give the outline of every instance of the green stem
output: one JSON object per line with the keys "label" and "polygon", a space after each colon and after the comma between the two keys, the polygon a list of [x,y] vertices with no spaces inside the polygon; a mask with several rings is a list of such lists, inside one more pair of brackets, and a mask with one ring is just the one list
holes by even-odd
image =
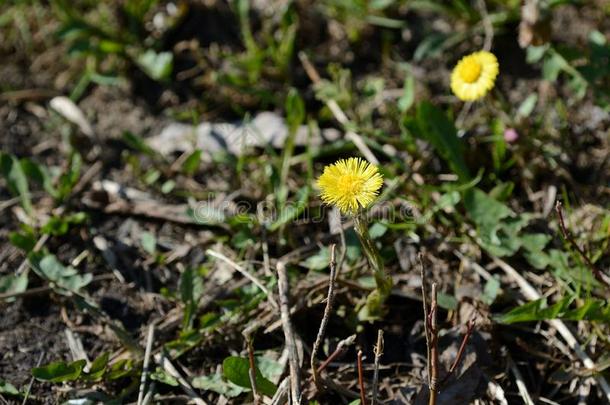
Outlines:
{"label": "green stem", "polygon": [[366,256],[371,266],[376,284],[376,289],[367,297],[365,318],[374,318],[382,315],[382,306],[389,296],[392,288],[392,278],[384,271],[384,263],[380,253],[369,234],[368,224],[362,212],[354,216],[354,228],[358,236]]}

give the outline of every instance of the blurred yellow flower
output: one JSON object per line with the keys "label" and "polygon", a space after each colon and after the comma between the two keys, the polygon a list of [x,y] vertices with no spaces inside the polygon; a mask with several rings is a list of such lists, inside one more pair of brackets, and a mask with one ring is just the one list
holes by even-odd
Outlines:
{"label": "blurred yellow flower", "polygon": [[492,53],[485,51],[479,51],[464,57],[460,60],[453,70],[451,76],[451,88],[454,94],[460,99],[464,101],[473,101],[482,98],[490,90],[494,87],[495,80],[499,72],[499,65],[496,57]]}
{"label": "blurred yellow flower", "polygon": [[376,198],[383,183],[383,179],[376,166],[371,164],[365,160],[360,158],[349,158],[340,160],[333,164],[326,166],[323,173],[318,179],[317,184],[321,191],[320,195],[323,201],[328,204],[337,206],[342,213],[355,215],[360,208],[365,208],[371,204]]}

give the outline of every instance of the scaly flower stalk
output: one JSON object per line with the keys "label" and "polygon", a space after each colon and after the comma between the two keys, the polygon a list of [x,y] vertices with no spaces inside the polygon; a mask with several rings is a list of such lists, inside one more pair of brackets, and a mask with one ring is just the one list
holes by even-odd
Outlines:
{"label": "scaly flower stalk", "polygon": [[383,179],[376,166],[360,158],[343,159],[326,167],[317,182],[321,192],[321,198],[325,203],[337,206],[342,213],[351,216],[354,220],[354,227],[373,272],[377,288],[367,297],[366,304],[359,313],[360,319],[373,319],[378,317],[382,314],[383,304],[389,296],[392,286],[392,279],[385,273],[383,260],[379,252],[369,234],[367,221],[363,210],[370,206],[376,199],[383,183]]}

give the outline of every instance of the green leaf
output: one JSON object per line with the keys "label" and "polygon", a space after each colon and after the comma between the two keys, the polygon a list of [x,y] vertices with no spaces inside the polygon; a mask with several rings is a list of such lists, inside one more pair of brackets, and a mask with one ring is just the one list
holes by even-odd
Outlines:
{"label": "green leaf", "polygon": [[451,168],[459,177],[461,181],[465,182],[470,179],[470,174],[463,157],[462,146],[461,142],[457,136],[457,131],[454,125],[447,117],[445,113],[428,102],[424,101],[418,105],[416,116],[419,134],[431,144],[435,149],[447,162]]}
{"label": "green leaf", "polygon": [[[227,358],[223,361],[223,373],[225,378],[237,385],[246,388],[251,388],[249,376],[249,360],[241,357],[232,356]],[[275,394],[277,387],[272,382],[265,378],[257,367],[255,367],[256,382],[257,390],[267,396],[271,397]]]}
{"label": "green leaf", "polygon": [[437,296],[438,304],[439,307],[449,310],[456,310],[458,307],[458,300],[453,296],[442,293],[439,292]]}
{"label": "green leaf", "polygon": [[0,276],[0,294],[9,293],[20,293],[26,290],[28,285],[28,277],[27,272],[23,272],[18,275],[8,274],[10,275]]}
{"label": "green leaf", "polygon": [[28,259],[33,270],[41,277],[54,283],[58,286],[64,289],[72,292],[76,292],[89,283],[92,279],[92,275],[88,273],[81,276],[76,269],[70,266],[66,267],[53,255],[47,254],[46,255],[41,252],[33,252],[28,255]]}
{"label": "green leaf", "polygon": [[330,249],[327,247],[322,247],[318,253],[309,257],[305,260],[300,263],[300,265],[309,269],[318,271],[328,268],[330,261]]}
{"label": "green leaf", "polygon": [[464,204],[469,216],[478,227],[486,230],[495,228],[501,221],[501,220],[514,214],[506,205],[492,198],[478,188],[468,189],[464,194]]}
{"label": "green leaf", "polygon": [[196,149],[185,159],[182,165],[182,170],[185,175],[191,176],[196,172],[199,167],[201,160],[202,152],[200,149]]}
{"label": "green leaf", "polygon": [[45,225],[40,229],[43,234],[55,235],[53,236],[63,235],[67,233],[70,227],[70,225],[83,223],[87,217],[86,213],[81,212],[70,215],[58,217],[59,216],[54,216],[49,219]]}
{"label": "green leaf", "polygon": [[105,377],[109,380],[115,380],[135,374],[136,371],[139,371],[134,367],[134,363],[132,359],[122,359],[111,365]]}
{"label": "green leaf", "polygon": [[122,140],[131,148],[141,153],[151,156],[155,156],[156,152],[140,137],[128,131],[124,131],[122,135]]}
{"label": "green leaf", "polygon": [[192,267],[187,267],[180,277],[179,289],[180,289],[181,300],[185,303],[185,307],[183,319],[183,329],[189,329],[192,325],[193,317],[199,301],[203,293],[203,280],[196,269]]}
{"label": "green leaf", "polygon": [[490,305],[494,302],[497,296],[500,289],[500,283],[496,277],[493,277],[487,281],[485,285],[482,297],[481,296],[482,300],[485,304]]}
{"label": "green leaf", "polygon": [[140,242],[142,247],[145,251],[151,255],[154,255],[156,251],[156,246],[157,244],[155,235],[149,232],[143,232],[140,237]]}
{"label": "green leaf", "polygon": [[15,246],[21,249],[27,253],[31,251],[34,247],[37,241],[37,240],[34,234],[31,230],[25,229],[22,233],[16,232],[11,232],[9,235],[9,241]]}
{"label": "green leaf", "polygon": [[82,163],[82,158],[80,154],[76,152],[72,152],[70,156],[68,168],[67,172],[61,175],[58,182],[58,198],[63,201],[71,192],[73,188],[79,180]]}
{"label": "green leaf", "polygon": [[153,373],[151,373],[150,377],[151,379],[162,383],[167,385],[174,386],[174,387],[179,386],[179,384],[176,378],[166,373],[162,368],[158,367],[157,367]]}
{"label": "green leaf", "polygon": [[139,66],[148,76],[154,80],[160,81],[168,79],[172,72],[173,66],[173,54],[170,52],[162,52],[158,53],[151,49],[148,49],[137,57],[136,61]]}
{"label": "green leaf", "polygon": [[86,364],[86,360],[83,359],[68,363],[60,361],[51,363],[41,367],[32,368],[32,375],[37,379],[42,381],[59,382],[63,382],[76,380],[81,374]]}
{"label": "green leaf", "polygon": [[3,175],[6,179],[8,188],[12,195],[19,197],[23,208],[29,213],[31,213],[32,208],[29,189],[26,175],[19,161],[15,156],[4,153],[0,153],[0,169]]}
{"label": "green leaf", "polygon": [[91,364],[90,370],[82,376],[84,380],[89,381],[97,381],[101,379],[105,372],[108,364],[109,357],[109,353],[106,352],[96,358]]}
{"label": "green leaf", "polygon": [[21,395],[19,391],[15,386],[8,382],[0,378],[0,394],[5,395],[16,396]]}
{"label": "green leaf", "polygon": [[206,376],[195,377],[192,381],[193,388],[212,391],[230,398],[236,397],[245,392],[245,389],[229,381],[225,381],[219,373]]}
{"label": "green leaf", "polygon": [[398,108],[401,113],[405,113],[413,106],[415,99],[415,80],[414,75],[408,74],[404,81],[403,88],[403,94],[398,100],[397,104]]}
{"label": "green leaf", "polygon": [[42,185],[45,191],[46,191],[54,198],[58,198],[58,192],[53,185],[53,179],[47,168],[44,166],[36,163],[29,159],[25,158],[20,160],[21,166],[28,179],[32,179]]}
{"label": "green leaf", "polygon": [[305,118],[305,108],[304,103],[297,90],[293,88],[291,88],[288,93],[285,104],[286,116],[286,120],[290,132],[295,132],[304,120]]}

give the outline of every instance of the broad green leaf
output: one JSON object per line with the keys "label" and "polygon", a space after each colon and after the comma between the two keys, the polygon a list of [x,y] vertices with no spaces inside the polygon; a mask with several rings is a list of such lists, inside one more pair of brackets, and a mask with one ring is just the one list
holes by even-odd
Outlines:
{"label": "broad green leaf", "polygon": [[229,381],[225,381],[219,372],[208,376],[195,377],[192,381],[192,387],[204,390],[212,391],[230,398],[237,397],[247,390]]}
{"label": "broad green leaf", "polygon": [[458,307],[458,300],[453,296],[442,293],[439,292],[437,296],[438,306],[445,309],[450,310],[456,310]]}
{"label": "broad green leaf", "polygon": [[19,198],[24,209],[29,213],[32,211],[31,198],[26,175],[18,159],[14,156],[0,152],[0,169],[7,182],[8,190],[15,196]]}
{"label": "broad green leaf", "polygon": [[149,49],[138,56],[136,61],[140,68],[153,80],[160,81],[168,79],[172,72],[173,66],[173,54],[170,52],[162,52],[158,53],[151,49]]}
{"label": "broad green leaf", "polygon": [[27,272],[23,272],[19,275],[15,275],[11,274],[3,276],[0,276],[0,294],[7,293],[18,293],[22,292],[26,290],[28,285],[28,277]]}
{"label": "broad green leaf", "polygon": [[[250,389],[251,388],[249,376],[249,360],[241,357],[232,356],[227,358],[223,361],[223,374],[226,379],[242,387]],[[256,366],[255,369],[257,390],[269,397],[273,397],[277,389],[277,388],[272,382],[265,378]]]}
{"label": "broad green leaf", "polygon": [[15,246],[21,249],[27,253],[31,251],[34,247],[37,241],[36,237],[32,231],[28,229],[24,229],[23,232],[11,232],[9,235],[9,241]]}
{"label": "broad green leaf", "polygon": [[82,375],[82,378],[87,381],[97,381],[101,379],[105,372],[108,364],[109,357],[109,353],[106,352],[96,358],[91,364],[90,370]]}
{"label": "broad green leaf", "polygon": [[60,361],[51,363],[41,367],[32,368],[32,375],[37,379],[42,381],[59,382],[63,382],[76,380],[81,374],[87,361],[83,359],[68,363]]}
{"label": "broad green leaf", "polygon": [[457,131],[453,123],[447,117],[444,112],[439,109],[428,102],[424,101],[418,105],[416,114],[417,120],[417,126],[421,136],[429,142],[435,149],[447,162],[451,168],[459,177],[461,181],[465,182],[470,179],[470,174],[463,157],[462,145],[460,140],[457,136]]}
{"label": "broad green leaf", "polygon": [[64,289],[72,292],[76,292],[88,284],[92,281],[92,276],[89,272],[81,276],[76,269],[70,266],[66,267],[53,255],[47,254],[40,252],[33,252],[28,255],[28,259],[33,270],[41,277],[54,283],[58,286]]}
{"label": "broad green leaf", "polygon": [[156,251],[156,244],[157,246],[156,238],[152,233],[148,232],[143,232],[140,237],[140,242],[142,247],[145,251],[151,255],[154,255]]}
{"label": "broad green leaf", "polygon": [[493,277],[487,281],[485,285],[481,299],[485,304],[490,305],[494,302],[497,296],[500,289],[500,283],[496,277]]}
{"label": "broad green leaf", "polygon": [[300,265],[309,269],[318,271],[328,268],[330,261],[330,249],[327,247],[322,247],[318,253],[309,257],[305,260],[300,263]]}
{"label": "broad green leaf", "polygon": [[176,378],[172,376],[165,372],[162,368],[158,367],[157,367],[153,373],[151,373],[150,377],[151,379],[162,383],[167,385],[174,386],[174,387],[179,386],[179,384]]}
{"label": "broad green leaf", "polygon": [[16,396],[21,395],[19,391],[15,386],[8,382],[2,379],[0,379],[0,394],[5,395]]}
{"label": "broad green leaf", "polygon": [[513,212],[504,204],[492,198],[478,188],[468,189],[464,194],[464,204],[469,216],[479,228],[487,230],[496,228],[502,219],[513,215]]}

